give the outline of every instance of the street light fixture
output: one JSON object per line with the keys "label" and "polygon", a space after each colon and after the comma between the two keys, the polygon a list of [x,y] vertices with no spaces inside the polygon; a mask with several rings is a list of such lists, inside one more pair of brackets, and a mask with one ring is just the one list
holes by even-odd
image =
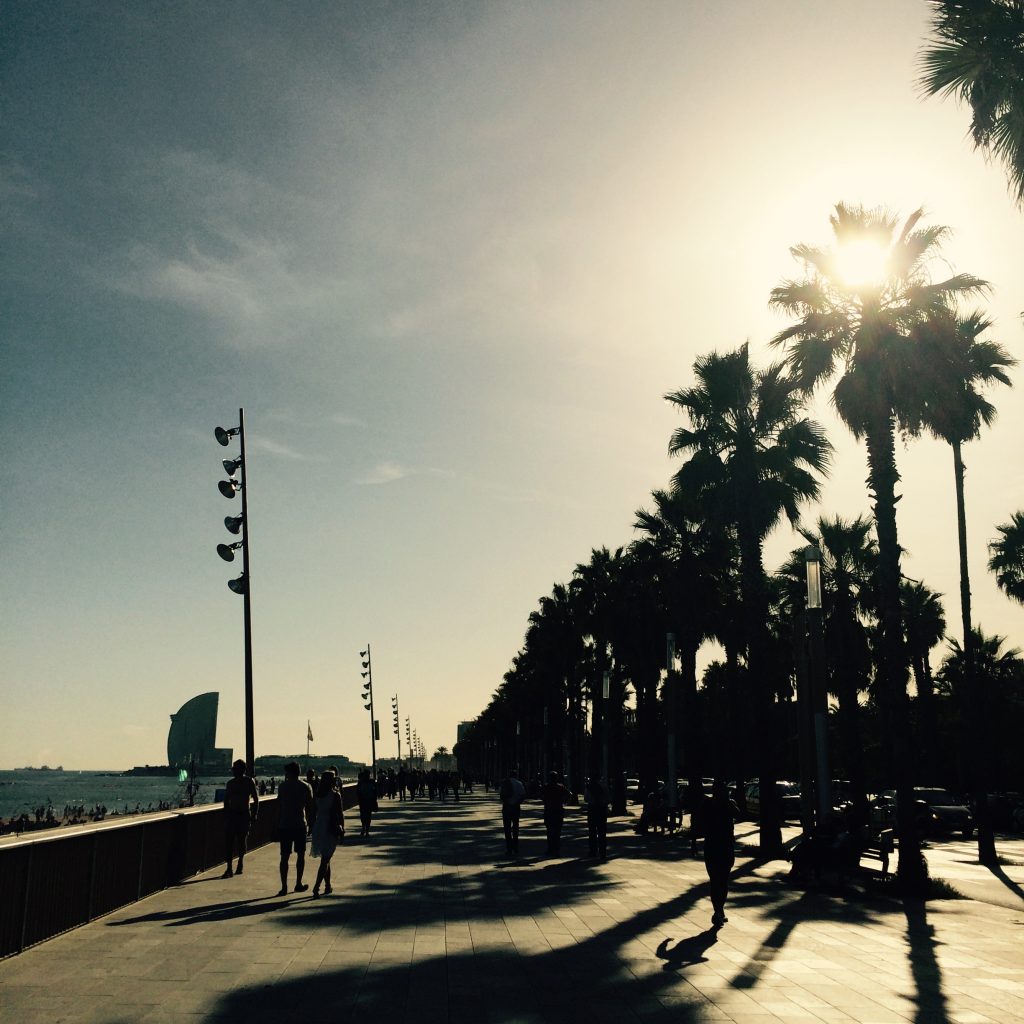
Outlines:
{"label": "street light fixture", "polygon": [[236,550],[242,549],[242,575],[227,582],[229,589],[243,598],[244,685],[246,766],[249,776],[254,775],[254,732],[251,624],[249,545],[249,526],[247,502],[248,482],[245,451],[244,410],[239,408],[239,426],[226,429],[219,426],[213,432],[219,445],[226,446],[237,436],[240,447],[238,458],[222,460],[222,465],[229,478],[218,482],[218,489],[225,498],[232,499],[241,492],[241,515],[224,517],[225,528],[232,534],[241,536],[240,541],[230,544],[219,544],[216,549],[219,556],[227,562],[234,561]]}
{"label": "street light fixture", "polygon": [[401,762],[401,746],[400,723],[398,695],[397,694],[392,697],[393,725],[393,731],[397,740],[397,758],[400,766]]}

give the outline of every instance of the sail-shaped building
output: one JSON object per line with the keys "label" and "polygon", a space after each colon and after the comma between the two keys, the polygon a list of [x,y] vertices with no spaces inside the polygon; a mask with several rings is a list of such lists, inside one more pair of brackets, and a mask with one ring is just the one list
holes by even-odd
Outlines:
{"label": "sail-shaped building", "polygon": [[197,766],[224,767],[230,765],[233,752],[231,748],[217,748],[215,744],[219,697],[219,692],[210,692],[195,696],[184,704],[177,713],[170,716],[171,722],[167,743],[168,765],[175,767],[187,767],[193,759]]}

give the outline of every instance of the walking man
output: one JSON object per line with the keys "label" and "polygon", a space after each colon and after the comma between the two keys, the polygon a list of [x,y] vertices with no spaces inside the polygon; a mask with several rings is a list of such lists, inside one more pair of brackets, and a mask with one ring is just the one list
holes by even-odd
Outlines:
{"label": "walking man", "polygon": [[735,860],[734,843],[734,821],[738,811],[730,797],[724,780],[716,779],[713,785],[712,796],[704,800],[701,818],[705,834],[704,851],[705,866],[709,878],[711,899],[713,907],[712,923],[716,928],[728,921],[724,909],[728,891],[729,876]]}
{"label": "walking man", "polygon": [[292,852],[296,853],[296,877],[295,892],[305,892],[310,887],[303,883],[307,831],[312,827],[314,802],[313,794],[308,784],[300,778],[300,766],[294,761],[285,765],[284,770],[285,777],[279,788],[277,800],[278,817],[276,835],[280,845],[280,868],[281,888],[277,896],[285,896],[288,891],[287,881],[289,860]]}
{"label": "walking man", "polygon": [[[227,781],[225,788],[224,804],[226,869],[222,877],[229,878],[234,874],[242,874],[248,833],[257,819],[259,796],[255,781],[246,774],[246,766],[244,761],[238,759],[232,763],[232,778]],[[232,862],[236,845],[238,849],[237,864],[233,871]]]}
{"label": "walking man", "polygon": [[521,804],[525,797],[526,793],[524,785],[518,778],[516,769],[512,769],[507,777],[503,780],[499,789],[499,796],[502,802],[502,815],[507,854],[518,855],[519,849],[518,841],[521,811]]}
{"label": "walking man", "polygon": [[541,797],[543,804],[543,815],[547,838],[547,854],[557,856],[560,851],[560,842],[564,819],[564,807],[570,800],[570,795],[566,787],[562,783],[557,772],[551,771],[549,775],[547,784],[541,789]]}

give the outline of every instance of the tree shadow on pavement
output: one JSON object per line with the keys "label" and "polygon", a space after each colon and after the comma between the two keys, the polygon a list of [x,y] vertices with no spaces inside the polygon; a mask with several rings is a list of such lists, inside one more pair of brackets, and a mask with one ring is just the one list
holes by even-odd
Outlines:
{"label": "tree shadow on pavement", "polygon": [[917,1007],[914,1019],[922,1024],[945,1024],[949,1020],[947,1003],[942,985],[942,973],[935,954],[936,947],[941,944],[935,939],[935,929],[927,919],[927,904],[923,901],[906,899],[902,905],[907,921],[907,936],[910,947],[908,957],[916,991],[915,1000]]}
{"label": "tree shadow on pavement", "polygon": [[998,865],[986,865],[992,874],[1012,892],[1024,902],[1024,889],[1017,883],[1006,875],[1005,871]]}

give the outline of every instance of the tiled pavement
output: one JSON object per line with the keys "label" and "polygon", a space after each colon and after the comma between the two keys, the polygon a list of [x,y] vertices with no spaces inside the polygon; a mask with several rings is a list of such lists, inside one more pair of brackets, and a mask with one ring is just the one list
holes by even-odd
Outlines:
{"label": "tiled pavement", "polygon": [[819,1022],[1001,1024],[1024,1021],[1024,911],[962,900],[916,905],[854,902],[787,889],[778,863],[759,866],[744,856],[737,860],[727,926],[713,932],[703,865],[685,855],[685,845],[672,837],[641,840],[617,822],[605,865],[581,859],[587,850],[579,815],[570,813],[562,858],[546,859],[538,810],[525,811],[521,861],[503,858],[498,808],[480,793],[457,804],[384,803],[376,834],[369,841],[349,840],[335,856],[335,894],[315,901],[309,893],[277,899],[277,853],[271,846],[249,855],[244,876],[222,881],[213,871],[0,963],[0,1022],[274,1022],[416,1022],[532,1022],[736,1021],[740,1024],[815,1024]]}

